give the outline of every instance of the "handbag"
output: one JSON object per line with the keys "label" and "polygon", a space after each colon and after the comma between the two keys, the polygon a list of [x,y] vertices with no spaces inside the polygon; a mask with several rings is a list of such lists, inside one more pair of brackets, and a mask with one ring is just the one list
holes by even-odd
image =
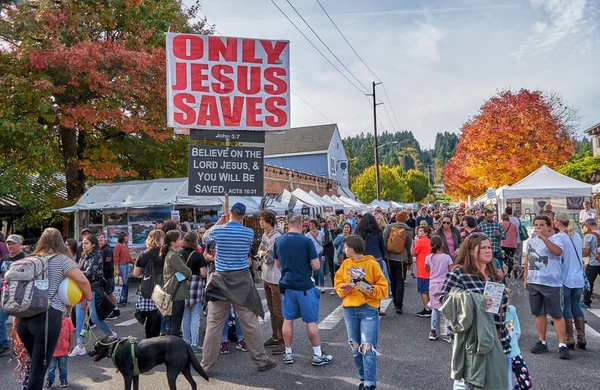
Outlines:
{"label": "handbag", "polygon": [[521,223],[519,227],[519,234],[521,241],[525,241],[525,240],[529,239],[529,235],[527,231],[527,228]]}
{"label": "handbag", "polygon": [[585,272],[583,268],[583,264],[582,260],[577,252],[577,250],[571,237],[567,235],[569,238],[573,246],[575,252],[580,263],[581,269],[583,273],[584,279],[584,289],[588,291],[590,291],[590,283]]}
{"label": "handbag", "polygon": [[173,296],[167,293],[161,286],[157,284],[154,289],[151,298],[155,304],[157,309],[164,317],[172,315],[173,298],[177,293],[178,290],[181,285],[181,282],[179,282],[176,287]]}

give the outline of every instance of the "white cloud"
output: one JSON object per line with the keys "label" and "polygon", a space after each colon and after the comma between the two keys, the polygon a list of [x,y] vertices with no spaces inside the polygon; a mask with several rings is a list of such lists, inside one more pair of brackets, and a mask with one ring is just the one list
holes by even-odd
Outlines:
{"label": "white cloud", "polygon": [[429,64],[438,63],[440,60],[440,56],[438,48],[438,42],[444,37],[444,33],[433,25],[425,23],[418,23],[416,28],[403,35],[407,46],[406,51],[408,56],[424,64]]}

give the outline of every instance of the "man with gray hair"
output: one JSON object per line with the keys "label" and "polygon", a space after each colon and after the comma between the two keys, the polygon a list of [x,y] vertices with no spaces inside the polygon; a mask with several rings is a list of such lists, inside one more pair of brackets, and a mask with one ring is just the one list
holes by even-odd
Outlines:
{"label": "man with gray hair", "polygon": [[584,230],[585,228],[583,251],[583,257],[588,256],[588,263],[586,267],[586,275],[589,281],[590,289],[584,289],[583,300],[580,305],[585,308],[590,308],[592,301],[591,299],[595,281],[600,272],[600,253],[599,249],[600,237],[600,231],[598,228],[597,222],[595,218],[589,218],[584,221]]}
{"label": "man with gray hair", "polygon": [[591,219],[597,220],[598,216],[598,214],[596,210],[591,208],[591,204],[590,201],[586,200],[583,204],[584,209],[580,211],[579,221],[582,228],[585,223],[586,220]]}

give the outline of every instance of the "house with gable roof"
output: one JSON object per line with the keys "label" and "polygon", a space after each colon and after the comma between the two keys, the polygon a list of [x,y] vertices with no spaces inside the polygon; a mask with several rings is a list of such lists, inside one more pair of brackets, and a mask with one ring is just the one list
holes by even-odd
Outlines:
{"label": "house with gable roof", "polygon": [[281,134],[266,133],[265,146],[265,163],[314,175],[329,178],[337,181],[338,194],[355,199],[349,188],[348,171],[348,161],[337,124],[330,124],[292,128]]}
{"label": "house with gable roof", "polygon": [[584,133],[588,134],[591,138],[592,145],[593,149],[593,156],[600,156],[600,123],[597,124],[584,131]]}

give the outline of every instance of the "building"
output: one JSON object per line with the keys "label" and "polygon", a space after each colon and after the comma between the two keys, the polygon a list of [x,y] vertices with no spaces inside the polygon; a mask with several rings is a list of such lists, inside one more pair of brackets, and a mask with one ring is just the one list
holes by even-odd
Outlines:
{"label": "building", "polygon": [[337,182],[337,194],[356,199],[349,189],[348,172],[348,161],[337,124],[331,124],[293,128],[282,134],[266,133],[265,146],[265,163],[268,164],[334,180]]}
{"label": "building", "polygon": [[265,195],[274,197],[278,195],[284,190],[292,191],[299,188],[307,192],[314,192],[320,196],[327,195],[338,195],[337,181],[327,178],[272,165],[265,164],[264,171],[264,189]]}
{"label": "building", "polygon": [[593,156],[600,156],[600,123],[597,124],[584,131],[584,133],[588,134],[591,138],[592,145],[593,149]]}

